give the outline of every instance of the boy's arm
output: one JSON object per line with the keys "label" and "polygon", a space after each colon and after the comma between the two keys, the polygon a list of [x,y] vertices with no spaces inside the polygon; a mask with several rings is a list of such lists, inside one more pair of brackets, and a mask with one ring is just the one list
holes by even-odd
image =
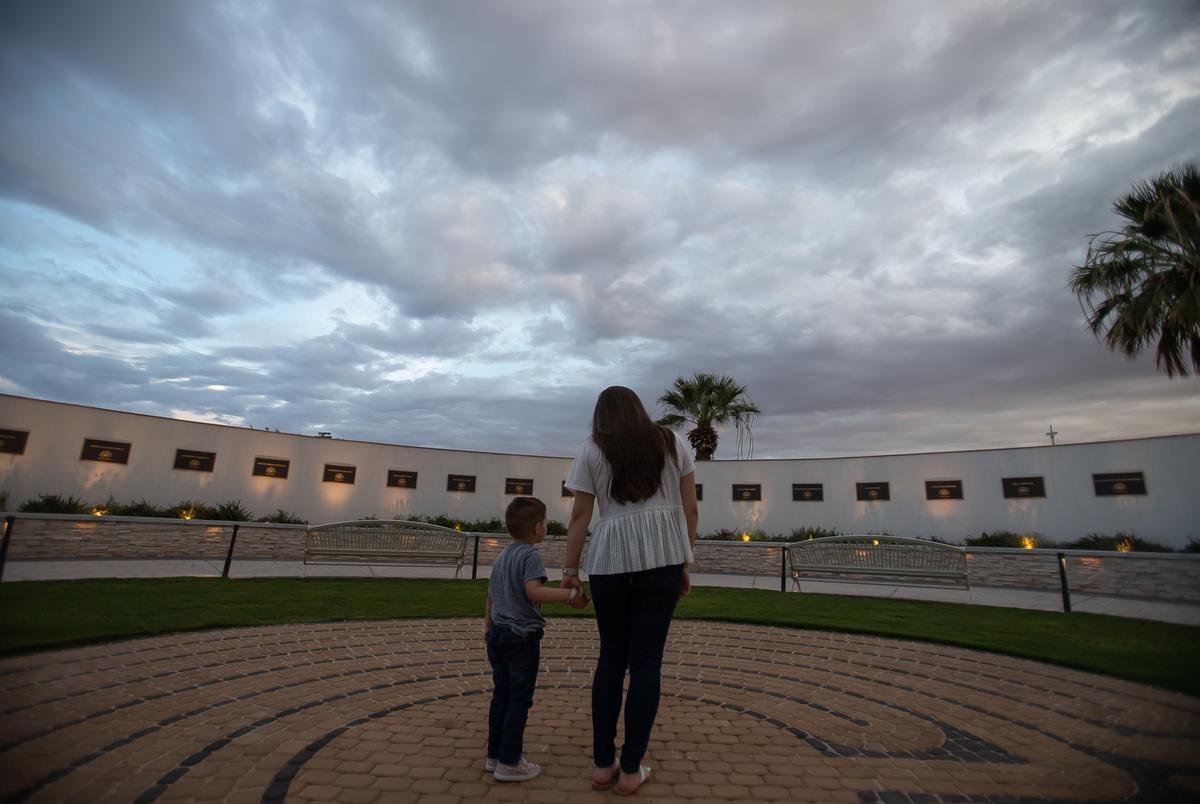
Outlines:
{"label": "boy's arm", "polygon": [[492,597],[489,589],[486,601],[485,608],[485,631],[493,625],[491,611],[492,613]]}
{"label": "boy's arm", "polygon": [[570,604],[576,602],[582,594],[582,590],[577,588],[557,588],[545,586],[543,579],[534,579],[526,582],[525,587],[526,594],[530,601],[537,604],[550,603],[566,603]]}

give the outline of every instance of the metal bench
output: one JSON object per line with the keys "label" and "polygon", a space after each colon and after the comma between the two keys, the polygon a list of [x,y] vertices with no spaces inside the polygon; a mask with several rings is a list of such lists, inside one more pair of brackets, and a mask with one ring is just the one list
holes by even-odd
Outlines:
{"label": "metal bench", "polygon": [[437,564],[455,565],[457,578],[462,572],[468,536],[451,528],[426,523],[396,520],[359,520],[320,525],[309,528],[306,534],[304,563],[392,563],[422,565]]}
{"label": "metal bench", "polygon": [[837,580],[870,580],[878,576],[891,578],[895,583],[922,585],[962,585],[969,593],[970,588],[964,548],[930,541],[903,537],[863,535],[845,535],[788,543],[787,548],[790,573],[796,591],[802,591],[800,581],[804,577],[831,575],[847,576]]}

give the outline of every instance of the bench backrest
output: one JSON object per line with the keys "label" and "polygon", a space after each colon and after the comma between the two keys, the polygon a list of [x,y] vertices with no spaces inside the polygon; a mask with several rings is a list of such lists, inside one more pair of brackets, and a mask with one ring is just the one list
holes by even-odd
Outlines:
{"label": "bench backrest", "polygon": [[402,551],[414,554],[445,555],[464,555],[467,539],[466,535],[453,529],[433,524],[398,520],[359,520],[320,525],[309,528],[306,535],[306,550],[366,551],[383,550]]}
{"label": "bench backrest", "polygon": [[925,540],[890,536],[846,535],[808,540],[787,544],[788,555],[791,566],[851,571],[896,570],[967,574],[964,548]]}

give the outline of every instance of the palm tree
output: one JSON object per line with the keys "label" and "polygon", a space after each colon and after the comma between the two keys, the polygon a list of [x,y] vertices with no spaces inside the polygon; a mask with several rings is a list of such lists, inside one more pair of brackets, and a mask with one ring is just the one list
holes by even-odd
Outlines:
{"label": "palm tree", "polygon": [[1089,328],[1098,338],[1105,329],[1104,342],[1132,359],[1157,337],[1156,366],[1170,377],[1189,374],[1184,352],[1190,352],[1191,371],[1200,373],[1200,171],[1194,162],[1134,186],[1132,192],[1114,203],[1113,210],[1127,221],[1118,232],[1106,232],[1091,236],[1085,264],[1074,269],[1068,284],[1084,308]]}
{"label": "palm tree", "polygon": [[686,434],[695,451],[697,460],[710,460],[718,445],[718,437],[715,427],[732,422],[740,428],[749,427],[751,419],[762,412],[745,395],[745,386],[737,384],[731,376],[697,373],[691,378],[677,377],[673,385],[657,400],[667,411],[657,423],[674,428],[687,422],[696,425]]}

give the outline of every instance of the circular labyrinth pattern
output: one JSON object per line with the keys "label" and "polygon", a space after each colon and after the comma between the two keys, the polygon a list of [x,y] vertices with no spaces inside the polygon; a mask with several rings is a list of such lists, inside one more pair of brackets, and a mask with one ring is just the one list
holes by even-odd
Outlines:
{"label": "circular labyrinth pattern", "polygon": [[[526,734],[525,753],[544,767],[543,777],[517,786],[498,784],[482,770],[490,678],[478,620],[429,620],[279,626],[174,635],[0,661],[0,799],[7,801],[404,802],[613,800],[590,789],[589,681],[597,644],[588,620],[551,620],[542,646],[543,670]],[[681,620],[674,624],[664,665],[663,699],[647,761],[656,772],[638,796],[660,800],[730,800],[843,802],[1167,802],[1200,800],[1200,699],[989,653],[884,638]]]}

